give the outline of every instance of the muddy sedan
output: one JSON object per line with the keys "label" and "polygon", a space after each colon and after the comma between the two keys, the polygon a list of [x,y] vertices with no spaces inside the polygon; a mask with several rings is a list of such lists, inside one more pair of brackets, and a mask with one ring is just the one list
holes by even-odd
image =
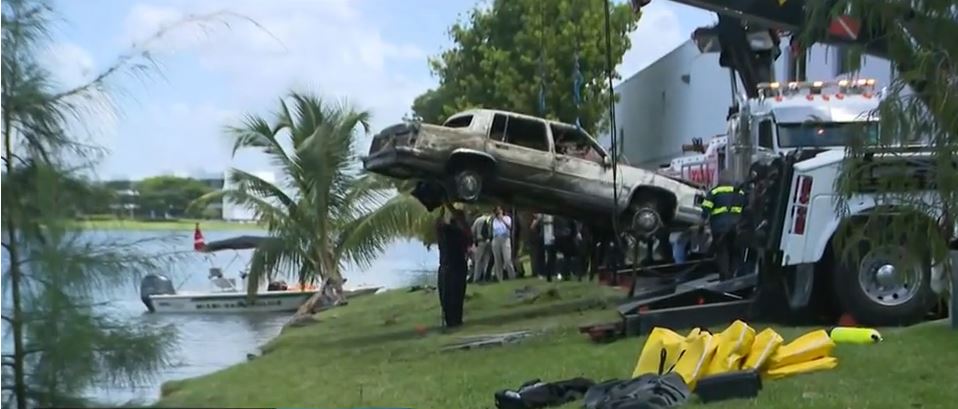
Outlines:
{"label": "muddy sedan", "polygon": [[[442,198],[469,202],[482,201],[501,202],[532,211],[566,216],[598,226],[611,224],[613,214],[617,215],[626,228],[639,235],[650,235],[663,226],[685,226],[701,222],[700,202],[704,192],[689,184],[650,171],[619,164],[613,165],[610,155],[588,134],[575,126],[510,112],[483,109],[462,112],[451,117],[442,125],[408,122],[388,127],[375,136],[368,155],[362,159],[365,170],[402,179],[422,180],[415,194],[429,209],[438,206]],[[618,196],[613,186],[614,165],[618,175]]]}

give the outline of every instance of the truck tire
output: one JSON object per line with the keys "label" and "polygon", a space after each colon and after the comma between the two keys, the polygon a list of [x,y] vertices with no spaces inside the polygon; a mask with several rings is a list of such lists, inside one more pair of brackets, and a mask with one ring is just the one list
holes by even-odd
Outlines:
{"label": "truck tire", "polygon": [[910,325],[923,321],[935,303],[935,296],[931,288],[930,265],[927,257],[907,257],[907,250],[899,244],[877,244],[862,240],[857,245],[856,252],[836,259],[837,268],[833,277],[835,291],[845,312],[849,313],[860,323],[865,325],[884,326]]}

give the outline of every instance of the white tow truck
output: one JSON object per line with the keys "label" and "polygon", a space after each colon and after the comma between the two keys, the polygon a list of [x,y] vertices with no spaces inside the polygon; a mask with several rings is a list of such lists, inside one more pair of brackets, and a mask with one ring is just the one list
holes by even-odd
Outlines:
{"label": "white tow truck", "polygon": [[[868,189],[869,183],[882,183],[883,174],[867,174],[856,194],[843,199],[835,187],[847,157],[846,146],[856,135],[871,141],[878,138],[878,118],[875,114],[882,96],[873,79],[845,79],[837,81],[761,83],[758,98],[738,97],[738,112],[730,112],[727,134],[715,137],[706,144],[698,142],[692,148],[700,153],[675,159],[659,172],[711,187],[721,170],[728,169],[741,180],[761,181],[750,195],[750,207],[745,218],[751,220],[747,268],[739,275],[761,275],[782,280],[791,309],[820,312],[826,308],[838,313],[848,313],[858,322],[876,325],[910,324],[924,319],[934,305],[947,280],[939,263],[927,256],[910,254],[905,245],[874,245],[863,239],[838,240],[849,228],[864,222],[865,216],[878,214],[889,223],[900,217],[920,215],[909,222],[939,226],[941,213],[932,190],[917,194],[909,192],[910,201],[878,194]],[[922,177],[921,170],[933,165],[922,161],[929,153],[917,140],[914,146],[903,146],[901,152],[877,154],[870,159],[880,164],[899,165],[885,167],[896,172],[914,171],[914,177]],[[886,234],[886,229],[868,229],[869,234]]]}

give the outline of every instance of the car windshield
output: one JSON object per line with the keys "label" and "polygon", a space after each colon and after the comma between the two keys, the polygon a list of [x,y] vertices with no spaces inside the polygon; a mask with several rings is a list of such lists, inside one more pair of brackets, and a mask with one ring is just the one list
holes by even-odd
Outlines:
{"label": "car windshield", "polygon": [[864,135],[866,142],[870,144],[878,142],[878,122],[857,122],[835,123],[806,122],[804,123],[778,123],[778,139],[779,147],[784,148],[813,147],[845,146],[854,138]]}

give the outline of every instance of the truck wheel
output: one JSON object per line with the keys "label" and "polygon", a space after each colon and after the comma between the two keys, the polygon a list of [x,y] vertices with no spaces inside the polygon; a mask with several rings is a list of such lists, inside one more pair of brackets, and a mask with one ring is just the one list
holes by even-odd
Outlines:
{"label": "truck wheel", "polygon": [[846,261],[838,263],[840,267],[834,276],[836,292],[844,310],[852,315],[859,322],[866,325],[886,326],[891,325],[909,325],[922,321],[931,309],[935,300],[930,285],[930,264],[924,257],[909,257],[906,249],[896,244],[874,246],[866,242],[861,242],[857,253]]}
{"label": "truck wheel", "polygon": [[456,193],[456,197],[462,201],[469,202],[474,202],[478,200],[482,191],[484,179],[481,173],[473,169],[465,168],[456,171],[453,176],[453,185]]}

